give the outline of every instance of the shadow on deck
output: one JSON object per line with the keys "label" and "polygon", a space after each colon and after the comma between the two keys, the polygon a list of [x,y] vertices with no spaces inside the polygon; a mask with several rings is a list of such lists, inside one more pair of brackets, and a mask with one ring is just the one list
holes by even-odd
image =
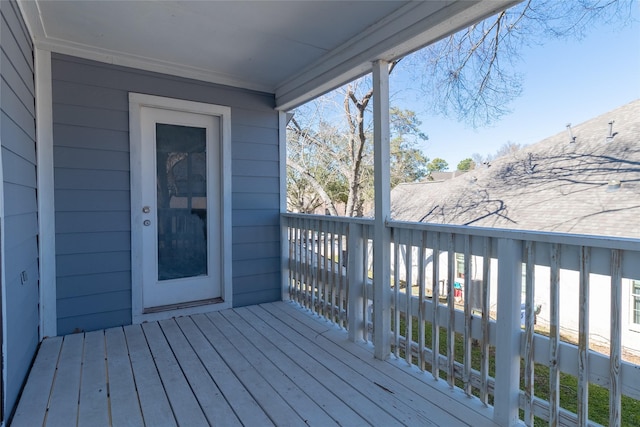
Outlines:
{"label": "shadow on deck", "polygon": [[45,339],[40,348],[12,422],[11,426],[134,426],[285,425],[350,426],[373,425],[451,426],[470,425],[493,425],[488,410],[472,399],[465,399],[460,391],[449,389],[444,381],[434,381],[430,374],[417,371],[401,360],[380,361],[373,358],[371,346],[348,342],[346,332],[291,303],[278,302],[168,320]]}

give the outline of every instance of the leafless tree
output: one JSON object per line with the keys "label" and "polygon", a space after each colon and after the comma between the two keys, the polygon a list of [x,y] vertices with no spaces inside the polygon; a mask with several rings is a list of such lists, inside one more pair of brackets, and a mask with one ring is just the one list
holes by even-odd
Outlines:
{"label": "leafless tree", "polygon": [[[365,202],[372,199],[372,127],[369,115],[373,91],[370,78],[365,77],[348,84],[331,94],[309,104],[305,110],[297,112],[288,125],[288,166],[296,172],[290,177],[290,186],[294,184],[296,179],[304,179],[321,198],[330,214],[338,215],[338,205],[344,206],[343,215],[348,216],[363,216],[365,212]],[[393,169],[392,180],[394,184],[406,180],[415,180],[426,174],[427,159],[414,146],[416,142],[427,138],[419,129],[420,124],[414,112],[392,108],[391,112],[392,148],[391,152]],[[338,125],[331,121],[330,114],[339,116]],[[389,74],[393,71],[397,61],[389,64]]]}
{"label": "leafless tree", "polygon": [[[520,4],[448,37],[402,60],[403,68],[413,70],[421,83],[420,92],[433,111],[456,117],[475,126],[493,122],[509,111],[508,103],[521,94],[522,78],[516,71],[515,63],[523,46],[542,43],[549,38],[582,37],[593,24],[622,23],[630,18],[634,0],[526,0]],[[363,216],[366,202],[372,200],[371,136],[370,103],[373,93],[370,78],[365,76],[314,102],[305,109],[299,109],[288,127],[288,163],[292,172],[291,179],[302,179],[322,199],[327,210],[333,215],[338,215],[338,206],[344,206],[343,214],[347,216]],[[404,166],[397,168],[401,176],[395,178],[394,182],[419,179],[428,160],[406,137],[426,138],[418,128],[420,122],[414,113],[395,115],[396,123],[391,126],[401,140],[392,141],[392,167],[396,163]],[[488,160],[475,153],[472,160],[479,165]],[[395,62],[390,65],[389,73],[397,66]],[[331,104],[331,108],[322,108],[327,104]]]}
{"label": "leafless tree", "polygon": [[448,37],[420,51],[410,59],[411,65],[419,75],[422,83],[422,91],[430,101],[431,109],[475,126],[491,123],[510,111],[509,102],[520,95],[522,90],[522,77],[514,65],[519,59],[522,48],[529,45],[540,45],[552,38],[582,38],[594,25],[623,24],[631,19],[631,10],[634,6],[634,0],[527,0],[517,5]]}

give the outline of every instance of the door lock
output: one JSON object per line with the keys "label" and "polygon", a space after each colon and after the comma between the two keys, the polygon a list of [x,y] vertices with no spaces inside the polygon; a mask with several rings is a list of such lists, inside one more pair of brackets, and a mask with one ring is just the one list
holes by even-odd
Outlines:
{"label": "door lock", "polygon": [[150,220],[146,220],[143,222],[144,226],[148,226],[152,223],[151,222]]}

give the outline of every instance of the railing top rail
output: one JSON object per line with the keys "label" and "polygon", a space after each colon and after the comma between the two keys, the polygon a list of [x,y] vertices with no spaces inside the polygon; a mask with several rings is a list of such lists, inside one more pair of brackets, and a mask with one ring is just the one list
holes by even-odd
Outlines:
{"label": "railing top rail", "polygon": [[425,223],[398,221],[391,220],[386,223],[388,227],[394,227],[417,230],[478,236],[547,243],[553,243],[580,246],[636,251],[640,251],[640,239],[625,238],[610,236],[599,236],[576,234],[571,234],[543,231],[530,231],[468,226]]}
{"label": "railing top rail", "polygon": [[[585,246],[610,249],[616,249],[640,252],[640,239],[610,236],[601,236],[577,234],[572,234],[544,231],[536,231],[505,229],[473,226],[440,224],[389,220],[385,223],[389,227],[444,233],[449,233],[487,237],[499,238],[546,243],[553,243],[578,246]],[[372,226],[375,221],[371,218],[334,216],[294,213],[281,213],[284,218],[303,218],[308,219],[367,225]]]}
{"label": "railing top rail", "polygon": [[333,221],[342,223],[346,223],[368,225],[372,226],[374,223],[373,218],[353,217],[336,216],[324,215],[313,214],[295,213],[287,212],[280,214],[284,217],[289,218],[299,218],[316,220]]}

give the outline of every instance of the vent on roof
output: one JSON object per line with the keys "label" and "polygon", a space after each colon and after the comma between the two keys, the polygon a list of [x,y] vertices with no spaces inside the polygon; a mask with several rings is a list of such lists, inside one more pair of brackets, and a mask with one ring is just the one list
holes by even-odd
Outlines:
{"label": "vent on roof", "polygon": [[618,133],[619,132],[613,132],[613,128],[614,120],[610,120],[612,121],[608,122],[609,126],[609,133],[607,137],[606,138],[606,142],[612,142],[615,137]]}
{"label": "vent on roof", "polygon": [[576,137],[573,135],[571,127],[571,123],[569,123],[566,125],[570,138],[569,142],[571,143],[575,143],[576,141]]}
{"label": "vent on roof", "polygon": [[613,180],[609,180],[608,183],[606,191],[609,192],[613,192],[618,190],[621,186],[621,182],[619,180],[611,179]]}

